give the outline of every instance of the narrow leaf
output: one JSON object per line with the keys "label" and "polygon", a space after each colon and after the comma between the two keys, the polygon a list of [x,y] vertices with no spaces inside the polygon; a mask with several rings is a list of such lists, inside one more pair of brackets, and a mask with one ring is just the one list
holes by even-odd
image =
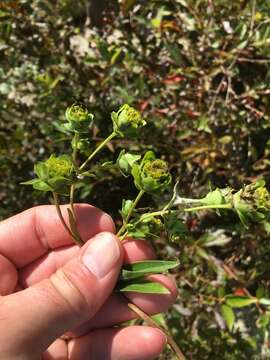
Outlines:
{"label": "narrow leaf", "polygon": [[246,296],[227,295],[226,298],[226,304],[231,307],[234,308],[239,308],[244,307],[257,302],[257,300],[258,299]]}
{"label": "narrow leaf", "polygon": [[260,300],[259,298],[259,303],[263,305],[268,306],[270,305],[270,299],[265,298],[261,298]]}
{"label": "narrow leaf", "polygon": [[221,313],[227,325],[229,330],[231,331],[233,327],[235,320],[235,316],[233,311],[231,307],[225,304],[221,306]]}
{"label": "narrow leaf", "polygon": [[162,261],[156,260],[150,261],[152,260],[148,261],[135,262],[131,264],[127,265],[125,265],[122,271],[121,275],[122,279],[126,280],[145,276],[149,275],[154,274],[162,273],[171,269],[173,269],[180,265],[178,260],[170,261]]}
{"label": "narrow leaf", "polygon": [[120,292],[136,292],[140,293],[157,294],[170,294],[169,290],[164,286],[161,284],[157,282],[139,282],[137,283],[129,284],[119,289]]}

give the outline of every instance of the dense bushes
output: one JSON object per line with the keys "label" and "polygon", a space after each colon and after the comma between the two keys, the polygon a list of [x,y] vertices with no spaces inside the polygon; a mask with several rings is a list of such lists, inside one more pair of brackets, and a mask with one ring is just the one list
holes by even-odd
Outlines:
{"label": "dense bushes", "polygon": [[[205,194],[210,186],[238,188],[259,177],[264,177],[269,184],[270,120],[269,116],[270,6],[265,0],[242,1],[210,0],[139,1],[133,0],[101,2],[72,1],[22,0],[1,2],[0,7],[0,122],[1,216],[5,217],[38,203],[45,203],[50,200],[18,184],[32,177],[33,163],[54,151],[61,153],[67,146],[65,135],[56,131],[64,117],[65,108],[76,99],[84,102],[96,115],[95,124],[90,135],[93,148],[111,129],[110,112],[126,102],[141,110],[150,124],[145,128],[139,142],[134,140],[112,140],[105,153],[107,160],[114,160],[123,146],[134,150],[153,150],[169,162],[175,179],[180,178],[180,194],[189,197],[199,197]],[[245,230],[234,215],[203,212],[198,215],[185,215],[185,221],[190,233],[177,243],[167,243],[165,238],[153,242],[161,257],[180,256],[181,268],[176,277],[179,287],[179,300],[167,317],[168,325],[187,357],[194,359],[258,359],[270,357],[268,348],[270,311],[263,305],[243,307],[235,310],[235,324],[230,332],[224,320],[225,315],[220,305],[225,294],[233,294],[269,298],[269,268],[270,252],[268,234],[257,225]],[[122,198],[132,198],[135,192],[129,181],[111,172],[105,172],[81,187],[78,200],[91,202],[111,213],[117,221]],[[142,206],[147,206],[154,201],[149,197]],[[155,202],[158,207],[163,200],[159,198]]]}

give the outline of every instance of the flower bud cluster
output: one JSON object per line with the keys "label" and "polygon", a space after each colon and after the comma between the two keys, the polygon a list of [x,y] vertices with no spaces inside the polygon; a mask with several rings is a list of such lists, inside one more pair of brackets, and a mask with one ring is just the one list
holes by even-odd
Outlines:
{"label": "flower bud cluster", "polygon": [[265,186],[265,180],[261,179],[255,182],[248,185],[234,194],[233,193],[232,200],[233,206],[243,224],[247,226],[250,221],[262,222],[266,220],[266,216],[270,209],[270,195],[268,191]]}
{"label": "flower bud cluster", "polygon": [[230,188],[218,189],[218,188],[213,191],[209,192],[206,197],[200,200],[200,203],[214,208],[220,206],[221,208],[227,206],[234,210],[244,225],[248,226],[250,222],[254,221],[257,222],[263,222],[267,221],[267,217],[270,210],[270,195],[268,191],[265,186],[265,182],[262,178],[250,184],[245,186],[241,190],[235,191]]}
{"label": "flower bud cluster", "polygon": [[68,122],[69,123],[65,124],[65,128],[70,131],[82,133],[87,133],[93,121],[94,115],[90,113],[85,105],[80,103],[74,103],[74,104],[67,108],[66,111],[65,115]]}
{"label": "flower bud cluster", "polygon": [[45,192],[49,191],[58,193],[63,195],[67,195],[69,190],[68,188],[72,182],[75,178],[74,171],[74,167],[70,157],[66,155],[62,155],[57,157],[53,154],[45,161],[41,161],[34,165],[34,171],[37,177],[36,178],[23,183],[23,184],[28,185],[32,185],[34,189],[39,190]]}
{"label": "flower bud cluster", "polygon": [[120,169],[124,175],[132,174],[134,180],[135,186],[140,190],[150,193],[154,192],[158,190],[162,190],[168,186],[171,182],[171,176],[166,162],[160,159],[157,159],[152,151],[148,151],[140,162],[140,155],[122,152],[118,158],[117,163]]}
{"label": "flower bud cluster", "polygon": [[113,123],[113,128],[114,132],[123,137],[126,135],[132,135],[136,134],[136,130],[146,125],[146,122],[142,117],[139,111],[132,107],[127,104],[125,104],[116,112],[112,112],[111,116]]}

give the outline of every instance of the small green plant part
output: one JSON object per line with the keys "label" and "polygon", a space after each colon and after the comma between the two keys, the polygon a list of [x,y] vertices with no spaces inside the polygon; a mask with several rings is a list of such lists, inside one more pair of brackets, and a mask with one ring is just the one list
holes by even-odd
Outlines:
{"label": "small green plant part", "polygon": [[[251,222],[256,222],[262,225],[266,231],[270,231],[270,196],[262,178],[236,191],[230,187],[222,189],[217,188],[199,199],[193,199],[181,197],[178,190],[178,182],[176,182],[169,202],[161,208],[143,212],[138,210],[139,202],[145,193],[154,196],[165,190],[171,191],[172,179],[167,162],[163,159],[156,157],[153,151],[148,151],[143,155],[122,150],[118,156],[115,165],[124,176],[132,178],[138,193],[135,199],[123,199],[121,212],[122,218],[122,224],[118,230],[117,235],[123,241],[127,236],[146,239],[149,235],[159,236],[161,231],[166,233],[169,241],[177,242],[190,235],[181,217],[186,212],[194,212],[214,210],[219,214],[223,211],[234,211],[246,228]],[[96,165],[90,165],[96,155],[115,137],[136,136],[141,128],[145,126],[146,122],[138,111],[127,104],[122,105],[119,110],[111,113],[112,125],[112,131],[90,154],[82,163],[78,165],[78,154],[83,155],[85,149],[89,150],[89,141],[87,134],[93,122],[94,117],[84,104],[76,103],[66,109],[66,118],[67,122],[58,126],[69,135],[72,153],[58,156],[53,154],[45,161],[38,162],[34,167],[36,178],[22,183],[26,185],[32,185],[34,189],[52,193],[57,212],[64,227],[77,245],[82,246],[83,242],[76,225],[76,218],[74,210],[74,200],[76,187],[84,177],[94,174],[90,171]],[[124,266],[115,290],[122,293],[133,292],[164,294],[168,293],[168,289],[161,284],[148,280],[149,275],[166,272],[179,266],[179,262],[175,260],[168,261],[162,260],[139,262]],[[228,296],[221,300],[221,311],[229,329],[233,328],[235,318],[233,308],[250,305],[258,302],[255,298],[248,296],[242,299]],[[160,327],[157,323],[134,304],[127,304],[139,317],[150,325]],[[69,223],[64,220],[59,201],[59,195],[69,197],[68,217]],[[174,351],[178,359],[184,360],[185,357],[171,336],[166,330],[162,329],[166,334],[168,343]]]}

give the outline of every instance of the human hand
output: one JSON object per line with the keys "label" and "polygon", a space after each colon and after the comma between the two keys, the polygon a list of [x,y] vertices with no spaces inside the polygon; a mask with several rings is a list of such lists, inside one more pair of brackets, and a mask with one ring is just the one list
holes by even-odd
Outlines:
{"label": "human hand", "polygon": [[[112,293],[123,263],[155,258],[153,251],[145,241],[128,240],[121,245],[114,235],[114,225],[110,217],[98,209],[87,204],[81,204],[74,207],[78,221],[78,229],[86,244],[81,248],[74,245],[58,219],[54,206],[41,206],[27,210],[0,223],[0,359],[9,359],[78,360],[82,359],[103,360],[146,360],[156,358],[164,347],[166,340],[160,330],[144,326],[131,326],[123,328],[113,328],[113,326],[136,317],[119,295]],[[163,312],[175,301],[176,289],[173,281],[161,274],[151,277],[160,282],[170,290],[170,295],[150,295],[134,293],[127,295],[130,300],[149,314]]]}

